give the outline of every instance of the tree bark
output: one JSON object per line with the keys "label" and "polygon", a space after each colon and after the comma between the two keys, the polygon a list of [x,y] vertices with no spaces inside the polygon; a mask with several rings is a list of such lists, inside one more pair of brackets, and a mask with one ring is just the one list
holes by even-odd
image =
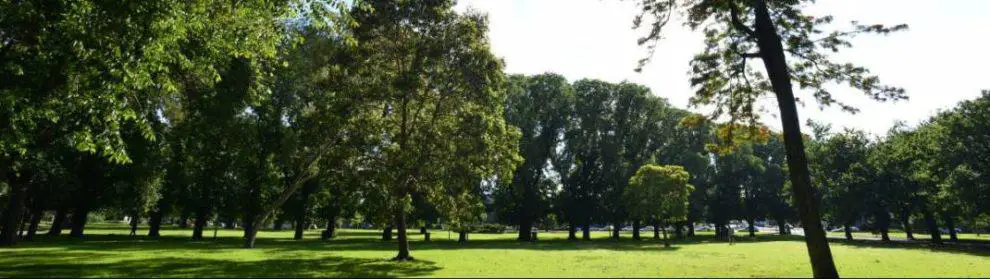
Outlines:
{"label": "tree bark", "polygon": [[880,231],[882,241],[886,242],[890,241],[889,235],[890,219],[890,214],[885,210],[878,210],[875,215],[877,229]]}
{"label": "tree bark", "polygon": [[915,240],[914,236],[913,235],[912,226],[910,220],[910,212],[906,210],[903,210],[900,215],[900,219],[902,223],[903,228],[906,234],[906,238],[909,240]]}
{"label": "tree bark", "polygon": [[45,212],[39,207],[32,211],[35,211],[31,214],[31,218],[25,239],[29,241],[32,241],[37,232],[40,222]]}
{"label": "tree bark", "polygon": [[569,223],[568,228],[568,236],[567,240],[574,241],[572,240],[577,240],[576,233],[577,228],[575,226],[573,223]]}
{"label": "tree bark", "polygon": [[527,219],[527,220],[521,220],[520,222],[517,240],[522,241],[530,241],[532,230],[532,226],[533,224],[532,220],[528,220],[527,216],[522,219]]}
{"label": "tree bark", "polygon": [[924,218],[933,244],[939,245],[943,244],[941,238],[941,234],[938,228],[937,222],[934,217],[931,211],[926,209],[923,213]]}
{"label": "tree bark", "polygon": [[754,218],[749,218],[748,220],[747,218],[749,238],[750,237],[754,237],[756,236],[755,232],[756,232],[755,226],[755,222]]}
{"label": "tree bark", "polygon": [[322,235],[322,239],[325,240],[331,239],[335,237],[336,230],[335,217],[329,217],[327,223],[326,228]]}
{"label": "tree bark", "polygon": [[661,224],[661,229],[665,248],[669,248],[670,246],[670,244],[667,235],[666,226],[665,224]]}
{"label": "tree bark", "polygon": [[394,260],[399,261],[410,261],[414,259],[410,255],[409,246],[406,229],[406,215],[405,211],[400,209],[396,215],[396,221],[395,219],[398,235],[397,239],[398,245],[398,253]]}
{"label": "tree bark", "polygon": [[846,240],[853,240],[852,232],[850,227],[849,224],[844,224],[843,227],[844,227],[845,237]]}
{"label": "tree bark", "polygon": [[63,224],[67,216],[67,209],[64,205],[57,210],[53,219],[52,224],[47,234],[51,236],[56,236],[61,235],[62,231]]}
{"label": "tree bark", "polygon": [[149,219],[149,229],[148,236],[156,238],[160,236],[160,231],[162,220],[164,216],[162,210],[157,210],[152,212]]}
{"label": "tree bark", "polygon": [[72,215],[71,220],[71,228],[69,236],[72,237],[83,237],[84,233],[85,226],[88,220],[89,208],[77,208]]}
{"label": "tree bark", "polygon": [[[2,219],[2,228],[0,228],[0,246],[12,246],[16,244],[17,234],[20,229],[22,216],[25,210],[26,192],[26,184],[21,182],[19,178],[14,177],[12,174],[4,173],[10,189],[9,200]],[[6,166],[0,166],[0,172],[6,172]]]}
{"label": "tree bark", "polygon": [[762,59],[772,86],[777,98],[783,129],[786,154],[794,196],[805,232],[805,238],[814,276],[834,278],[838,275],[821,221],[817,200],[812,192],[809,170],[795,101],[788,68],[781,40],[773,23],[765,0],[754,0],[755,18],[755,34]]}
{"label": "tree bark", "polygon": [[463,230],[459,230],[458,241],[460,243],[465,243],[467,240],[467,231],[462,229]]}
{"label": "tree bark", "polygon": [[381,240],[384,241],[391,241],[393,237],[392,236],[392,227],[390,226],[383,228]]}
{"label": "tree bark", "polygon": [[653,225],[653,239],[660,239],[660,234],[659,229],[660,231],[660,226],[659,222],[655,222]]}
{"label": "tree bark", "polygon": [[684,225],[684,223],[680,222],[676,223],[675,224],[675,237],[678,238],[682,238],[684,233],[683,227]]}
{"label": "tree bark", "polygon": [[640,235],[640,221],[637,220],[633,222],[633,239],[636,240],[641,240]]}
{"label": "tree bark", "polygon": [[584,224],[582,227],[582,239],[585,240],[591,240],[590,233],[590,224]]}
{"label": "tree bark", "polygon": [[694,223],[693,221],[688,223],[688,231],[687,236],[690,237],[694,237],[695,235],[695,230],[694,225],[695,227],[695,221]]}
{"label": "tree bark", "polygon": [[945,214],[943,218],[944,218],[947,226],[948,226],[948,230],[951,242],[957,242],[958,240],[957,233],[955,227],[955,222],[953,218],[949,214]]}
{"label": "tree bark", "polygon": [[617,221],[617,223],[613,225],[611,238],[615,240],[621,239],[620,238],[621,223],[618,223]]}
{"label": "tree bark", "polygon": [[205,209],[201,209],[196,211],[196,219],[194,223],[193,233],[192,240],[203,240],[203,231],[206,225],[207,219],[207,214]]}
{"label": "tree bark", "polygon": [[297,209],[296,220],[295,232],[294,239],[299,240],[303,239],[304,230],[306,226],[308,201],[311,193],[316,188],[315,180],[309,180],[306,185],[302,187],[300,194],[301,200]]}

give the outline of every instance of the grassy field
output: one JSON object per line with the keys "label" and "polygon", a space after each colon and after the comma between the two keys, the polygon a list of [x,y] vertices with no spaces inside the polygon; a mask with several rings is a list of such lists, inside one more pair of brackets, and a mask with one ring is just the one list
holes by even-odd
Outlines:
{"label": "grassy field", "polygon": [[[207,241],[189,241],[190,230],[164,229],[162,238],[128,237],[124,226],[102,226],[88,229],[84,239],[42,237],[34,242],[23,242],[13,248],[0,248],[0,277],[79,276],[159,276],[167,277],[216,276],[313,276],[384,277],[427,276],[456,277],[615,277],[685,276],[752,277],[776,276],[805,277],[811,274],[804,245],[799,238],[774,236],[740,237],[733,246],[704,235],[691,240],[676,241],[674,247],[665,250],[658,241],[608,240],[606,232],[595,232],[593,241],[568,242],[565,233],[543,233],[537,243],[521,243],[513,240],[513,234],[472,234],[467,244],[456,243],[456,233],[434,232],[432,242],[424,242],[418,232],[411,235],[412,254],[418,261],[398,263],[386,260],[395,254],[395,243],[378,241],[380,231],[367,230],[342,230],[336,240],[320,241],[318,230],[307,231],[305,240],[293,241],[291,231],[261,231],[256,249],[241,249],[241,231],[220,229],[217,240],[211,239],[213,231],[206,232]],[[872,242],[833,242],[832,249],[841,275],[857,277],[990,277],[990,251],[958,248],[929,248],[921,245],[883,244]]]}
{"label": "grassy field", "polygon": [[[978,235],[974,233],[960,233],[956,236],[961,240],[977,240],[990,241],[990,234],[982,234]],[[873,235],[872,233],[860,231],[860,232],[852,232],[854,239],[871,239],[875,238],[879,239],[880,235]],[[899,231],[893,231],[889,233],[889,238],[896,240],[902,240],[907,238],[906,233]],[[828,236],[830,237],[845,238],[845,232],[828,232]],[[919,240],[926,240],[930,239],[930,235],[926,234],[915,233],[914,237]],[[941,234],[942,240],[948,240],[950,235],[946,234]]]}

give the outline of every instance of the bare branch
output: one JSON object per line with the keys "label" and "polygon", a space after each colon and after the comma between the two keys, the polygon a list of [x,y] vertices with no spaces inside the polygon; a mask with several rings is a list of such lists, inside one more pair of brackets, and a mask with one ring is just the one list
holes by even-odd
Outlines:
{"label": "bare branch", "polygon": [[742,21],[739,17],[739,9],[734,3],[730,3],[730,20],[733,27],[739,31],[742,32],[751,38],[756,38],[756,33],[744,23]]}

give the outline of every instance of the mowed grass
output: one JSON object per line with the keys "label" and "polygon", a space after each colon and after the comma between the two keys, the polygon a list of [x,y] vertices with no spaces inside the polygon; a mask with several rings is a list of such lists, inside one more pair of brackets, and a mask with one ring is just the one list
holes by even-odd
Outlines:
{"label": "mowed grass", "polygon": [[[674,241],[674,247],[666,249],[646,231],[644,241],[632,241],[624,231],[624,240],[609,240],[606,232],[594,232],[592,241],[567,242],[565,232],[541,233],[537,243],[516,242],[513,234],[472,234],[467,244],[456,243],[457,234],[434,231],[431,242],[423,242],[418,230],[411,231],[412,254],[417,260],[413,262],[394,262],[389,260],[396,252],[396,242],[380,242],[380,230],[341,230],[337,239],[321,242],[318,229],[307,231],[304,240],[292,240],[292,231],[265,231],[260,233],[256,249],[243,249],[240,230],[220,230],[214,240],[212,230],[205,232],[205,241],[190,241],[191,231],[171,228],[162,231],[163,238],[129,237],[123,225],[88,228],[84,239],[43,236],[33,242],[23,242],[12,248],[0,248],[0,277],[93,276],[218,277],[269,276],[394,277],[421,276],[458,277],[653,277],[657,276],[692,277],[809,277],[811,272],[804,244],[800,238],[761,235],[756,238],[737,237],[734,244],[715,240],[709,235]],[[973,248],[934,248],[912,244],[881,244],[874,242],[833,242],[832,249],[841,275],[858,277],[990,277],[990,251]]]}

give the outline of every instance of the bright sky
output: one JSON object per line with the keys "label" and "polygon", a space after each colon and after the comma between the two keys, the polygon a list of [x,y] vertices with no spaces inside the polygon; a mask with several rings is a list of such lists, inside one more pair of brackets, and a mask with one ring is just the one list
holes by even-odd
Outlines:
{"label": "bright sky", "polygon": [[[854,47],[833,57],[838,61],[855,63],[866,66],[879,76],[884,83],[905,88],[911,100],[895,103],[877,103],[852,90],[837,86],[833,92],[837,99],[855,105],[863,111],[853,116],[834,107],[821,110],[813,102],[798,110],[804,124],[807,118],[832,124],[835,128],[852,126],[881,136],[898,119],[913,125],[940,110],[950,108],[961,100],[977,98],[981,89],[990,89],[990,50],[990,15],[990,0],[925,1],[921,0],[820,0],[806,11],[810,15],[834,15],[836,27],[845,27],[851,19],[866,24],[878,23],[889,24],[908,23],[910,30],[885,36],[872,35],[859,37],[853,40]],[[693,54],[701,50],[702,36],[672,21],[665,30],[665,40],[660,43],[652,62],[641,74],[633,71],[637,60],[645,55],[645,48],[637,45],[636,40],[645,30],[631,30],[632,19],[637,10],[635,2],[612,0],[459,0],[457,9],[463,11],[469,8],[489,14],[490,36],[494,53],[505,60],[507,72],[529,74],[556,72],[573,81],[583,78],[593,78],[616,82],[626,80],[650,86],[654,94],[665,97],[674,105],[684,108],[692,92],[688,80],[688,63]],[[779,119],[767,113],[763,120],[772,127],[780,127]],[[810,100],[810,94],[797,94]]]}

